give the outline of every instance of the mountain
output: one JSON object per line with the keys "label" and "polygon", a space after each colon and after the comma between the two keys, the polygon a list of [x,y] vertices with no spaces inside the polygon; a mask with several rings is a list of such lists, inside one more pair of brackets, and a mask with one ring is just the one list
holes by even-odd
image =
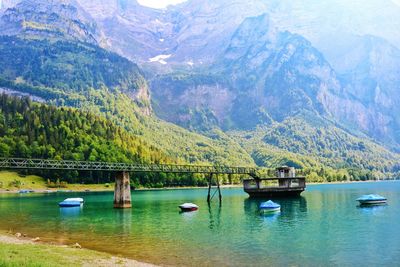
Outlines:
{"label": "mountain", "polygon": [[[261,124],[273,121],[282,121],[286,118],[307,110],[316,115],[326,115],[327,111],[317,95],[322,91],[327,90],[333,92],[340,91],[340,84],[334,71],[320,52],[313,47],[309,41],[298,35],[287,32],[280,32],[270,25],[270,20],[268,14],[258,16],[245,19],[233,34],[225,51],[220,54],[220,58],[208,70],[212,74],[206,74],[200,70],[200,74],[186,75],[179,73],[162,75],[154,79],[151,84],[154,98],[161,116],[166,119],[176,118],[174,122],[184,125],[190,120],[192,124],[199,112],[205,114],[209,113],[214,115],[210,123],[214,123],[223,128],[249,129]],[[193,110],[197,111],[186,115],[181,112]],[[180,102],[179,109],[173,109],[171,105],[176,105]],[[165,98],[169,101],[160,101]]]}
{"label": "mountain", "polygon": [[[316,14],[310,14],[303,3],[283,1],[269,1],[265,2],[251,1],[245,14],[256,14],[265,9],[264,15],[243,18],[238,16],[242,1],[235,2],[239,7],[231,7],[227,1],[215,1],[211,7],[192,1],[174,8],[184,14],[185,7],[192,6],[192,11],[202,10],[200,18],[213,18],[197,25],[202,30],[187,25],[186,32],[196,40],[204,40],[204,44],[187,47],[186,57],[179,55],[186,45],[183,41],[177,46],[165,52],[168,58],[163,61],[164,68],[153,67],[160,75],[151,78],[151,90],[156,102],[156,112],[163,118],[189,128],[207,128],[209,124],[216,124],[224,128],[232,127],[247,128],[275,119],[280,120],[303,109],[313,110],[346,127],[353,132],[360,132],[369,136],[395,150],[399,149],[397,120],[393,115],[397,109],[389,99],[399,99],[397,72],[400,61],[398,55],[398,48],[385,39],[370,34],[370,32],[394,41],[396,35],[392,35],[398,22],[394,15],[400,15],[400,10],[390,2],[384,8],[378,10],[389,17],[381,20],[373,28],[367,19],[357,17],[362,27],[355,27],[352,21],[345,20],[359,10],[365,10],[370,21],[382,2],[370,1],[363,9],[360,0],[347,5],[342,1],[334,0],[323,4],[315,1],[308,2]],[[297,54],[291,57],[290,53],[275,54],[276,63],[285,56],[292,60],[282,66],[272,64],[273,57],[272,53],[279,51],[284,41],[284,35],[299,42],[293,46]],[[224,26],[223,20],[227,11],[218,12],[218,7],[231,12],[233,30]],[[206,41],[214,32],[219,34],[215,41]],[[299,49],[314,51],[300,56]],[[310,65],[301,66],[302,62],[312,62],[312,58],[317,59]],[[331,30],[338,23],[340,31]],[[208,49],[209,44],[217,47]],[[210,29],[207,33],[202,27]],[[323,33],[329,33],[327,39]],[[169,99],[162,102],[157,99]],[[327,19],[322,23],[326,13]],[[336,17],[343,18],[337,22]],[[293,61],[297,57],[297,64]]]}
{"label": "mountain", "polygon": [[[317,161],[334,168],[348,168],[352,166],[383,171],[387,168],[391,169],[398,157],[368,138],[360,132],[350,131],[336,120],[337,116],[331,112],[335,109],[342,110],[346,98],[341,79],[319,51],[307,40],[302,36],[288,32],[282,32],[271,26],[269,15],[263,15],[245,19],[234,33],[226,50],[222,53],[223,57],[207,70],[213,74],[205,74],[203,69],[197,75],[188,71],[185,75],[181,72],[160,75],[152,81],[153,97],[156,103],[155,110],[161,117],[189,128],[204,131],[216,125],[226,129],[231,136],[243,146],[258,164],[272,167],[271,162],[295,165],[300,168],[315,166]],[[384,163],[380,166],[376,165],[381,159]],[[354,100],[352,104],[360,102]]]}
{"label": "mountain", "polygon": [[342,108],[335,108],[330,101],[329,108],[333,115],[350,124],[355,125],[374,138],[394,147],[398,147],[400,135],[399,136],[400,124],[397,115],[400,111],[396,99],[400,98],[400,50],[382,38],[371,36],[363,36],[354,39],[350,46],[345,49],[341,49],[338,51],[334,65],[338,71],[340,79],[343,85],[343,97],[346,100],[341,100]]}
{"label": "mountain", "polygon": [[100,38],[95,23],[87,13],[73,0],[35,0],[33,1],[24,1],[20,2],[13,7],[6,9],[1,16],[0,25],[0,34],[5,35],[14,35],[23,36],[27,38],[36,38],[39,36],[42,38],[58,38],[79,40],[89,43],[96,44]]}
{"label": "mountain", "polygon": [[329,62],[334,61],[337,53],[345,45],[349,45],[357,38],[363,36],[374,36],[386,40],[390,43],[398,47],[399,41],[398,29],[400,25],[398,18],[400,13],[400,6],[393,1],[389,0],[382,1],[376,0],[367,1],[357,0],[353,1],[335,0],[320,1],[308,0],[300,2],[270,0],[271,5],[270,12],[276,25],[282,30],[287,30],[302,35],[308,39],[325,55]]}
{"label": "mountain", "polygon": [[[17,32],[12,36],[2,36],[0,42],[1,57],[0,64],[0,81],[3,91],[27,93],[32,96],[38,97],[51,104],[71,106],[106,118],[123,127],[128,131],[174,158],[182,162],[217,162],[226,164],[245,165],[253,164],[251,157],[245,153],[243,149],[222,132],[217,130],[210,134],[211,138],[199,135],[159,120],[152,114],[147,83],[137,65],[118,55],[89,42],[81,42],[69,37],[64,38],[64,35],[49,36],[41,31],[32,32],[32,36],[27,36],[25,32]],[[11,11],[25,13],[25,7],[33,3],[43,3],[39,1],[25,0],[18,4]],[[59,9],[50,2],[48,7],[58,15],[54,16],[66,20],[70,16]],[[8,18],[9,8],[3,15],[1,20],[13,24]],[[35,18],[43,16],[47,13],[37,9],[39,14],[31,16]],[[85,24],[77,19],[75,23],[80,25]],[[225,149],[229,144],[230,150]]]}
{"label": "mountain", "polygon": [[[60,41],[53,43],[41,40],[25,40],[14,37],[0,37],[1,64],[0,69],[0,87],[40,97],[49,103],[71,106],[104,117],[125,128],[130,133],[135,135],[169,155],[184,162],[216,162],[225,163],[232,162],[237,165],[253,163],[251,159],[243,150],[221,131],[215,131],[211,139],[185,130],[159,120],[153,116],[147,100],[147,85],[136,65],[119,56],[88,44],[66,42]],[[13,61],[19,64],[7,64]],[[225,149],[229,144],[230,150]],[[70,79],[68,74],[75,78]]]}
{"label": "mountain", "polygon": [[[324,4],[309,0],[310,11],[301,4],[294,1],[228,0],[204,1],[193,0],[161,10],[144,7],[133,0],[90,1],[72,0],[65,1],[24,0],[18,2],[8,1],[7,8],[2,8],[0,18],[0,84],[3,91],[14,94],[27,94],[49,104],[60,106],[70,106],[103,117],[177,161],[195,163],[207,162],[234,165],[259,165],[271,167],[273,163],[296,165],[310,174],[317,168],[339,168],[337,179],[351,176],[355,179],[361,176],[347,170],[354,168],[383,173],[397,173],[399,156],[395,151],[400,148],[395,102],[398,97],[398,48],[388,41],[393,25],[386,20],[376,25],[377,29],[388,28],[380,33],[366,20],[359,18],[360,27],[345,19],[361,6],[359,0],[347,6],[351,9],[343,12],[344,0],[332,0]],[[335,16],[340,30],[332,32],[332,37],[325,39],[323,35],[335,24]],[[366,5],[369,19],[379,3],[372,1]],[[394,21],[397,6],[390,10],[385,7],[382,12]],[[327,21],[318,26],[324,16],[318,14],[326,14]]]}

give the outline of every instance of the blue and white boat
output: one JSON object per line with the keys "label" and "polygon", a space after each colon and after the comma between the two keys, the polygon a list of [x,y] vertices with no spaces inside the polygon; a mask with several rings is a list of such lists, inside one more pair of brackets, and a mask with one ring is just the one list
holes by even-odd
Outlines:
{"label": "blue and white boat", "polygon": [[277,203],[274,202],[270,200],[269,201],[263,202],[260,204],[259,209],[262,212],[267,213],[280,212],[281,206]]}
{"label": "blue and white boat", "polygon": [[356,199],[362,205],[372,205],[385,204],[387,203],[387,199],[385,197],[375,194],[371,194],[367,195],[364,195]]}
{"label": "blue and white boat", "polygon": [[68,198],[58,204],[60,205],[58,206],[63,207],[78,207],[83,205],[84,201],[82,198]]}

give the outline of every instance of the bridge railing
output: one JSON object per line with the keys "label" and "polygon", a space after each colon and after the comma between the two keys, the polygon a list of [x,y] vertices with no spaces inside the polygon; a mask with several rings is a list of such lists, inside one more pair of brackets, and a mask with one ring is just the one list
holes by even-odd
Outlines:
{"label": "bridge railing", "polygon": [[18,158],[0,158],[0,169],[34,169],[57,170],[67,170],[90,171],[117,171],[140,172],[155,172],[178,173],[204,173],[227,174],[247,174],[252,176],[256,175],[257,168],[251,167],[231,167],[227,166],[187,165],[159,164],[148,164],[101,162],[80,161],[64,160],[34,159]]}

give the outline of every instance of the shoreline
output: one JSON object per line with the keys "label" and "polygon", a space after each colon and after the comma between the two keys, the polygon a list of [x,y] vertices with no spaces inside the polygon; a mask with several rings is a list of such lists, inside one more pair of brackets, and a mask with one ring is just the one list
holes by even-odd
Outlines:
{"label": "shoreline", "polygon": [[[29,193],[40,193],[44,194],[44,193],[48,194],[57,193],[79,193],[102,192],[110,192],[114,191],[114,186],[107,188],[93,188],[89,185],[86,189],[85,187],[78,189],[53,189],[45,188],[33,189],[33,192]],[[307,182],[307,185],[326,185],[360,183],[369,183],[387,181],[385,182],[392,181],[400,181],[395,179],[388,179],[386,180],[377,180],[355,181],[345,181],[323,182]],[[151,191],[174,190],[179,190],[202,189],[207,189],[207,186],[186,186],[182,187],[175,187],[153,188],[138,188],[131,191]],[[28,188],[22,188],[20,189],[0,189],[0,194],[6,193],[10,193],[14,194],[19,193],[20,190],[26,189],[31,190]],[[220,185],[221,189],[228,188],[241,188],[244,186],[241,184],[234,184],[232,185]]]}
{"label": "shoreline", "polygon": [[69,245],[64,245],[45,242],[41,241],[39,237],[32,238],[17,232],[13,236],[11,233],[0,230],[0,253],[10,257],[7,259],[1,259],[0,263],[4,260],[9,260],[8,263],[18,265],[19,261],[26,263],[27,261],[34,265],[41,265],[35,262],[37,255],[32,256],[27,253],[19,255],[20,258],[16,258],[12,255],[7,255],[8,253],[14,254],[20,251],[33,250],[34,253],[43,253],[43,258],[51,252],[51,257],[54,262],[51,262],[49,266],[53,264],[60,266],[71,262],[71,257],[73,257],[73,264],[70,266],[105,266],[103,267],[113,266],[158,267],[156,265],[124,257],[117,256],[112,254],[91,249],[83,248],[77,243]]}

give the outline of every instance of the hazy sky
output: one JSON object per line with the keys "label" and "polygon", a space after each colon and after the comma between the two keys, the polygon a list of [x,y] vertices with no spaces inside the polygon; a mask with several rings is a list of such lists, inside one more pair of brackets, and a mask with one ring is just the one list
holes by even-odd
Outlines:
{"label": "hazy sky", "polygon": [[138,2],[142,5],[155,8],[163,8],[169,5],[172,5],[184,2],[187,0],[138,0]]}
{"label": "hazy sky", "polygon": [[392,2],[399,6],[400,6],[400,0],[392,0]]}

